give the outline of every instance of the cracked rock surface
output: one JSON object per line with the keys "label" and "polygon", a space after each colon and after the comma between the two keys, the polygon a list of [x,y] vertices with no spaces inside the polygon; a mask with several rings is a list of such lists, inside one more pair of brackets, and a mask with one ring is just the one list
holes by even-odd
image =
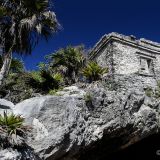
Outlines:
{"label": "cracked rock surface", "polygon": [[[72,87],[72,91],[74,94],[69,94],[54,96],[45,96],[28,99],[16,105],[13,110],[13,113],[20,114],[26,118],[26,124],[32,126],[33,130],[29,133],[27,143],[34,151],[34,153],[39,156],[31,159],[61,160],[99,160],[108,154],[119,149],[125,148],[151,135],[159,132],[160,123],[159,125],[160,101],[157,99],[147,97],[143,92],[135,91],[122,92],[110,91],[101,86],[93,85],[83,89],[76,89],[76,92],[73,91],[74,87]],[[91,99],[86,99],[85,94],[89,94]]]}

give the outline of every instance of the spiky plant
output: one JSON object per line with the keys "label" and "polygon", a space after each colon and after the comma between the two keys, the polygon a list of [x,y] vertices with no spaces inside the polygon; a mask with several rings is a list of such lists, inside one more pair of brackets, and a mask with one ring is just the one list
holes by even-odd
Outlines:
{"label": "spiky plant", "polygon": [[[25,136],[26,130],[27,132],[27,126],[26,128],[23,124],[24,122],[24,118],[20,116],[14,115],[13,113],[11,114],[7,114],[7,112],[3,112],[5,113],[2,115],[0,115],[0,130],[1,136],[3,135],[3,138],[7,141],[5,142],[11,145],[12,144],[18,145],[22,143],[24,139],[23,139]],[[1,139],[2,137],[0,137]]]}
{"label": "spiky plant", "polygon": [[3,117],[1,114],[0,117],[0,125],[2,128],[2,129],[6,130],[7,134],[10,135],[15,134],[15,135],[19,134],[23,132],[21,128],[22,128],[22,125],[24,121],[24,118],[20,117],[22,116],[17,116],[12,113],[13,114],[7,115],[7,114],[5,111]]}
{"label": "spiky plant", "polygon": [[89,82],[96,81],[101,79],[102,75],[108,72],[108,69],[107,68],[103,68],[100,66],[95,62],[92,61],[87,64],[87,65],[82,71],[83,77],[84,75]]}

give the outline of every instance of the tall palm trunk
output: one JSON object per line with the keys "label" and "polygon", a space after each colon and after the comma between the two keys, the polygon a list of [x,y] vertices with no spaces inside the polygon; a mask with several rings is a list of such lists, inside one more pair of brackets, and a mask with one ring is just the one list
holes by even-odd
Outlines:
{"label": "tall palm trunk", "polygon": [[2,67],[0,71],[0,89],[2,85],[4,81],[4,80],[8,74],[9,72],[10,67],[12,59],[12,51],[16,43],[16,38],[14,35],[13,42],[7,53],[3,54],[3,63]]}
{"label": "tall palm trunk", "polygon": [[12,52],[8,52],[10,53],[5,54],[3,59],[3,63],[0,73],[0,87],[2,85],[4,80],[7,75],[8,75],[11,63],[12,59]]}

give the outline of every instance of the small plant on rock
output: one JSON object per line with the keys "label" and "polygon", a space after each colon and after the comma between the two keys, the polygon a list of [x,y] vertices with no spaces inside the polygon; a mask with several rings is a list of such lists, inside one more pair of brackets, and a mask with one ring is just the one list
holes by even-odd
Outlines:
{"label": "small plant on rock", "polygon": [[151,87],[147,87],[145,90],[145,94],[149,97],[155,96],[154,95],[154,93],[152,88]]}
{"label": "small plant on rock", "polygon": [[51,89],[49,92],[50,95],[59,96],[61,95],[57,92],[64,90],[63,89],[63,87],[58,88],[60,89]]}
{"label": "small plant on rock", "polygon": [[[5,111],[3,115],[0,115],[0,139],[5,139],[5,144],[10,145],[8,144],[13,145],[13,144],[15,145],[19,145],[23,143],[24,142],[24,138],[27,130],[29,129],[23,125],[24,121],[24,118],[18,115],[18,116],[13,114],[13,113],[9,115],[8,113],[7,115],[7,111],[6,113]],[[0,144],[3,145],[3,143]]]}
{"label": "small plant on rock", "polygon": [[160,81],[158,81],[157,88],[155,90],[155,98],[160,98]]}
{"label": "small plant on rock", "polygon": [[91,107],[94,105],[92,103],[93,99],[93,98],[91,94],[90,93],[86,93],[86,95],[84,95],[84,99],[86,103],[86,106]]}

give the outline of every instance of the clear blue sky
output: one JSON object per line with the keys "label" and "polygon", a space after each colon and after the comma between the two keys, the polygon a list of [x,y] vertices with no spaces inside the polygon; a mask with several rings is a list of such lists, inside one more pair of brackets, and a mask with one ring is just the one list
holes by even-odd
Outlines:
{"label": "clear blue sky", "polygon": [[24,62],[27,69],[30,70],[36,69],[38,62],[43,61],[44,56],[55,51],[62,47],[69,45],[73,45],[84,44],[88,48],[93,47],[96,42],[100,39],[100,37],[106,33],[112,32],[116,32],[121,33],[127,35],[134,35],[138,38],[146,38],[155,41],[160,42],[160,1],[148,0],[150,1],[144,0],[53,0],[54,6],[54,10],[56,13],[58,19],[63,28],[54,36],[50,39],[48,43],[42,40],[33,52],[31,56],[27,56],[23,57]]}

